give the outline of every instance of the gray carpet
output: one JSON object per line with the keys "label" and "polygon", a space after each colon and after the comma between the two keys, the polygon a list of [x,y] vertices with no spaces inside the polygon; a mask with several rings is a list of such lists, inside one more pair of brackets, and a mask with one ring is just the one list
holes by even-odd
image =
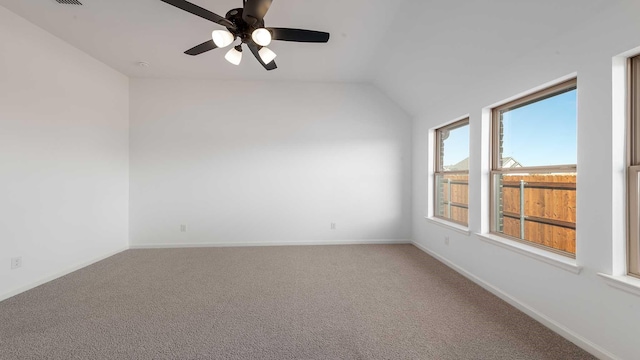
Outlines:
{"label": "gray carpet", "polygon": [[411,245],[358,245],[354,246],[327,246],[130,250],[0,303],[0,359],[484,359],[592,359],[590,355]]}

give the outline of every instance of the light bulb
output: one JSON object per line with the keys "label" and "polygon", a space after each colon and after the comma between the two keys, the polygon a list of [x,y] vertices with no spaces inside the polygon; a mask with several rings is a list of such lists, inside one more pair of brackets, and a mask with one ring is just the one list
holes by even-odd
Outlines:
{"label": "light bulb", "polygon": [[235,39],[234,35],[228,31],[226,30],[214,30],[212,33],[212,39],[217,47],[219,48],[223,48],[231,44]]}
{"label": "light bulb", "polygon": [[229,50],[225,56],[225,59],[229,62],[234,65],[239,65],[242,59],[242,52],[237,49],[239,47],[235,47],[230,50]]}
{"label": "light bulb", "polygon": [[263,48],[259,50],[259,54],[262,60],[265,64],[269,64],[270,63],[275,59],[277,55],[272,51],[266,47],[263,47]]}
{"label": "light bulb", "polygon": [[271,35],[270,31],[264,28],[260,28],[255,30],[252,34],[252,38],[255,43],[261,46],[267,46],[271,43],[272,39],[272,35]]}

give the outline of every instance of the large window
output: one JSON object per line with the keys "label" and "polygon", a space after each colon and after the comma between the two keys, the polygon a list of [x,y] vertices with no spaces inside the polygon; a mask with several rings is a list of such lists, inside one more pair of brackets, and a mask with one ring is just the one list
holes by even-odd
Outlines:
{"label": "large window", "polygon": [[498,107],[493,109],[492,118],[491,211],[491,233],[539,247],[570,257],[575,257],[577,147],[576,143],[577,111],[577,81],[574,79]]}
{"label": "large window", "polygon": [[464,225],[468,225],[468,190],[469,168],[469,119],[467,118],[436,130],[435,169],[434,182],[435,186],[434,207],[434,213],[436,217]]}
{"label": "large window", "polygon": [[640,204],[639,198],[640,194],[639,188],[640,184],[639,180],[640,164],[640,60],[640,56],[630,59],[630,89],[631,141],[631,155],[629,171],[629,223],[628,270],[629,274],[640,277],[640,233],[639,229],[640,223],[639,218],[640,214],[639,210]]}

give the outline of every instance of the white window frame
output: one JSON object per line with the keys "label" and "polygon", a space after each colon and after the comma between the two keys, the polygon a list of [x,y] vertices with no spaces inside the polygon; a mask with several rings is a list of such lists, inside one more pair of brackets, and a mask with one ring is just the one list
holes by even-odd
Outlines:
{"label": "white window frame", "polygon": [[577,88],[577,78],[571,79],[509,102],[491,109],[491,157],[490,178],[489,182],[490,190],[490,234],[498,237],[503,238],[545,250],[568,258],[575,259],[575,254],[564,251],[523,239],[510,236],[497,230],[497,206],[496,201],[497,185],[495,180],[497,175],[520,174],[569,173],[577,173],[577,164],[572,164],[549,166],[541,166],[510,168],[502,168],[500,155],[500,124],[502,112],[520,107],[546,99]]}
{"label": "white window frame", "polygon": [[640,222],[639,218],[640,214],[640,192],[638,187],[640,178],[640,145],[637,144],[640,139],[640,55],[628,59],[628,87],[629,141],[628,186],[628,232],[627,271],[628,275],[640,278]]}
{"label": "white window frame", "polygon": [[[469,182],[469,170],[459,171],[445,171],[442,162],[442,148],[443,144],[442,133],[444,131],[449,131],[466,126],[470,126],[470,117],[466,117],[436,129],[434,132],[435,136],[434,147],[434,170],[432,179],[433,183],[433,204],[433,218],[440,220],[467,227],[469,222],[469,207],[467,203],[467,221],[463,222],[457,221],[451,218],[451,213],[449,218],[438,215],[439,210],[438,203],[438,176],[453,175],[466,175]],[[467,192],[469,189],[469,183],[467,183]],[[470,154],[467,155],[470,162]]]}

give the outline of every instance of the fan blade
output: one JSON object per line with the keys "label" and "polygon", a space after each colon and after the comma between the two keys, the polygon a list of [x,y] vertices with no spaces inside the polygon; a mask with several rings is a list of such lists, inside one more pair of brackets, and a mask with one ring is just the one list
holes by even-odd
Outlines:
{"label": "fan blade", "polygon": [[185,50],[185,54],[193,56],[198,55],[203,53],[217,48],[216,44],[211,40],[209,40],[192,48],[186,51]]}
{"label": "fan blade", "polygon": [[255,24],[263,19],[270,7],[272,0],[244,0],[244,7],[242,16],[244,21],[251,25]]}
{"label": "fan blade", "polygon": [[184,0],[160,0],[166,3],[174,6],[195,15],[219,24],[226,27],[234,29],[236,28],[235,24],[225,18],[218,15],[210,11],[189,2]]}
{"label": "fan blade", "polygon": [[325,43],[329,41],[330,35],[329,33],[317,31],[300,29],[284,28],[267,28],[272,34],[272,40],[289,41],[298,42],[321,43]]}
{"label": "fan blade", "polygon": [[260,49],[257,44],[256,44],[252,42],[248,42],[247,45],[256,58],[260,64],[264,66],[265,69],[269,71],[271,70],[275,70],[277,67],[275,60],[269,63],[270,64],[265,64],[263,60],[261,58],[259,54]]}

